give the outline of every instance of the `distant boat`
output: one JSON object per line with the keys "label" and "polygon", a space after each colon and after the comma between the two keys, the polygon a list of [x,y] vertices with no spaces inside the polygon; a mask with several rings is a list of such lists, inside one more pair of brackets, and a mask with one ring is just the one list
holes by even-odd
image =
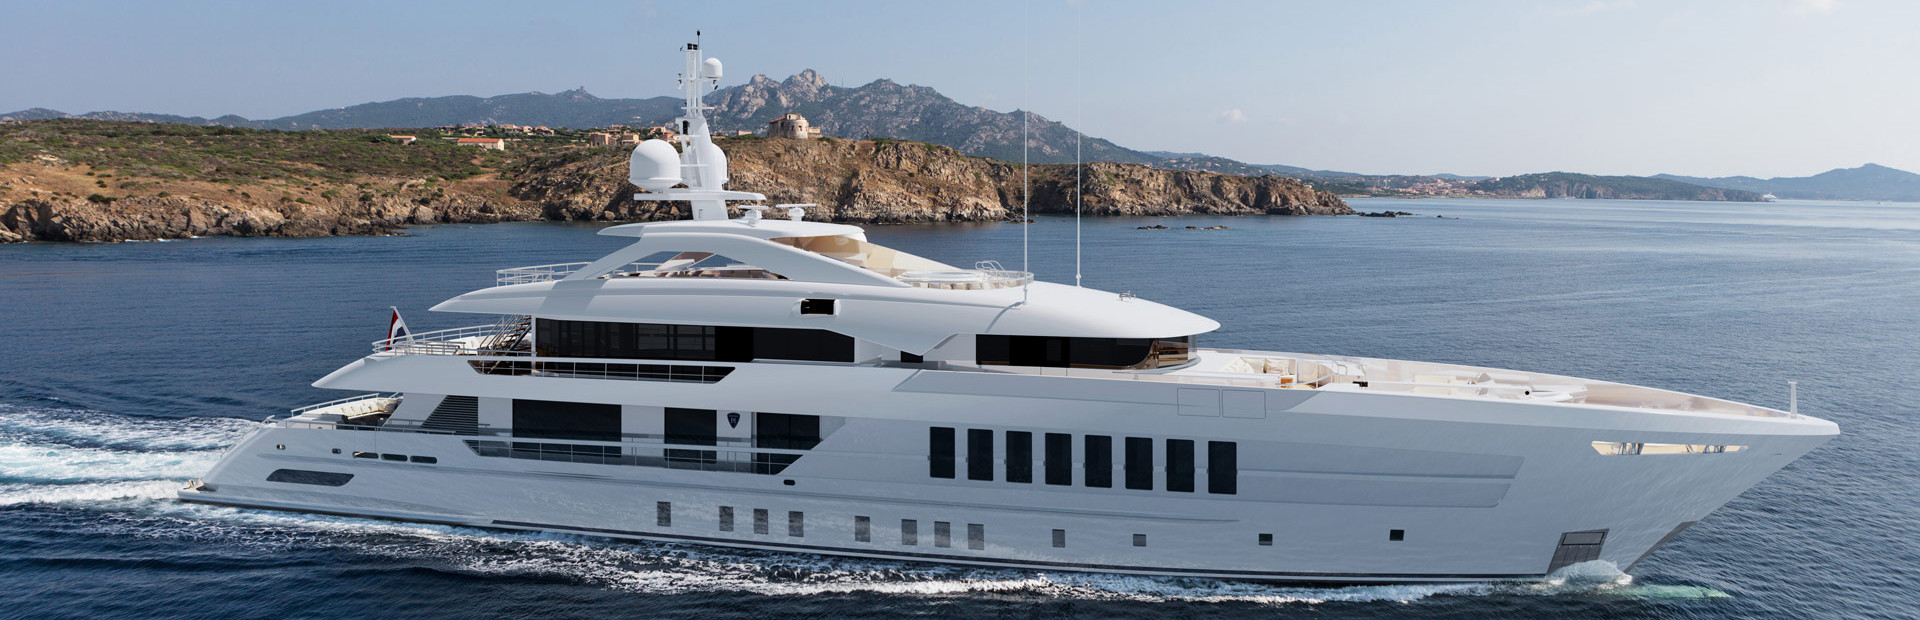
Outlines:
{"label": "distant boat", "polygon": [[1770,194],[1764,194],[1761,198],[1762,201],[1767,202],[1776,202],[1778,198],[1774,195],[1769,193]]}

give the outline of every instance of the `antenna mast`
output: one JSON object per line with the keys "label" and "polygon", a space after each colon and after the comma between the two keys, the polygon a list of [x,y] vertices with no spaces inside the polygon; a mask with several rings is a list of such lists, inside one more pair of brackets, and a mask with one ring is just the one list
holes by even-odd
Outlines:
{"label": "antenna mast", "polygon": [[1079,8],[1076,6],[1076,36],[1075,40],[1076,52],[1076,115],[1075,119],[1076,147],[1075,240],[1075,287],[1081,286],[1082,275],[1081,246],[1081,217],[1083,205],[1082,162],[1082,131],[1081,54],[1080,17]]}
{"label": "antenna mast", "polygon": [[[704,111],[711,108],[702,103],[703,94],[716,89],[723,74],[720,60],[703,57],[699,42],[700,32],[696,30],[696,42],[684,45],[685,69],[678,80],[685,98],[683,113],[677,120],[680,128],[678,166],[671,165],[676,154],[670,145],[656,139],[637,147],[630,168],[630,181],[649,192],[633,195],[636,201],[688,200],[695,220],[726,220],[728,200],[765,200],[759,193],[727,191],[727,159],[723,151],[713,143]],[[686,189],[673,189],[677,183],[685,183]],[[639,166],[643,159],[648,163],[646,167]]]}
{"label": "antenna mast", "polygon": [[[1032,221],[1029,214],[1030,194],[1029,167],[1029,145],[1030,141],[1028,125],[1031,112],[1025,109],[1025,103],[1030,102],[1028,94],[1028,62],[1023,52],[1021,61],[1023,70],[1022,113],[1022,170],[1023,192],[1022,215],[1022,271],[1032,272],[1029,262],[1029,234]],[[1023,33],[1022,50],[1024,51],[1028,42],[1027,23],[1023,20]]]}

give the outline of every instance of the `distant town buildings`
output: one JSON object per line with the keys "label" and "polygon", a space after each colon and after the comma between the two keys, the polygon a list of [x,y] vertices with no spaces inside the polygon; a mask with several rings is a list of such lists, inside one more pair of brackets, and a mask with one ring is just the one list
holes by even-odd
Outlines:
{"label": "distant town buildings", "polygon": [[498,138],[480,138],[468,137],[466,138],[459,138],[455,143],[460,146],[471,146],[486,149],[501,151],[505,151],[505,140]]}
{"label": "distant town buildings", "polygon": [[416,140],[416,136],[410,135],[388,135],[387,137],[405,145],[413,144]]}
{"label": "distant town buildings", "polygon": [[788,113],[769,122],[768,136],[776,138],[801,139],[801,140],[821,138],[821,130],[817,127],[812,127],[804,116],[796,113]]}

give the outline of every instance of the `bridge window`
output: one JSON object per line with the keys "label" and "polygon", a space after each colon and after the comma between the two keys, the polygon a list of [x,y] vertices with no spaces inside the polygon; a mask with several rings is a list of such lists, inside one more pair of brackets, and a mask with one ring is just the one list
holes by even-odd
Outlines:
{"label": "bridge window", "polygon": [[1065,337],[986,335],[976,335],[976,362],[982,365],[1108,369],[1141,369],[1167,367],[1185,364],[1190,360],[1193,337],[1163,338],[1077,338]]}

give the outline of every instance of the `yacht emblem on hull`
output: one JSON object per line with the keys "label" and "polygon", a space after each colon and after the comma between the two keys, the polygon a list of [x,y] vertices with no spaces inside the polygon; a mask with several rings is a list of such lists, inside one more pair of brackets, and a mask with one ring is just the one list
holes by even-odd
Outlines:
{"label": "yacht emblem on hull", "polygon": [[730,412],[725,415],[730,428],[737,428],[739,422],[741,418],[741,414],[738,412]]}

